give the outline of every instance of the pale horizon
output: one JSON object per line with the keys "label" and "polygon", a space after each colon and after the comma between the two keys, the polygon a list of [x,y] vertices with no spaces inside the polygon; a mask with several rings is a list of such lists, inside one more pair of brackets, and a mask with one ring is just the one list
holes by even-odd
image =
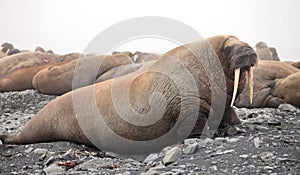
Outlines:
{"label": "pale horizon", "polygon": [[[184,23],[196,30],[205,38],[216,35],[225,34],[234,35],[254,47],[257,42],[262,41],[266,42],[269,47],[275,47],[281,60],[300,61],[300,52],[298,47],[300,38],[300,12],[298,9],[300,2],[296,0],[289,0],[285,1],[275,0],[267,0],[261,1],[257,0],[233,1],[235,0],[221,1],[216,0],[206,1],[186,1],[181,3],[174,1],[161,1],[155,0],[143,2],[138,0],[126,1],[120,1],[114,0],[107,2],[103,2],[94,0],[88,1],[54,0],[50,1],[42,0],[29,0],[25,1],[9,0],[1,0],[0,12],[2,23],[0,30],[0,43],[6,42],[10,42],[17,48],[21,50],[34,50],[38,45],[46,49],[50,49],[59,54],[65,54],[73,52],[78,52],[82,53],[87,46],[95,36],[110,26],[127,19],[145,16],[159,16],[174,19]],[[127,50],[133,52],[137,51],[146,52],[163,53],[171,49],[176,46],[175,44],[152,39],[144,39],[130,43],[126,43],[115,50],[122,51]]]}

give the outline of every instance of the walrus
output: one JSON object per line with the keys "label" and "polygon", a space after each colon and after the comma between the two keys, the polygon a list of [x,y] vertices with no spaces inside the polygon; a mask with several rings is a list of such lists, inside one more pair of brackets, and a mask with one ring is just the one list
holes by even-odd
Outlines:
{"label": "walrus", "polygon": [[298,69],[300,69],[300,61],[295,62],[291,61],[283,61],[288,64],[289,64],[294,67]]}
{"label": "walrus", "polygon": [[260,42],[257,43],[255,47],[256,47],[256,52],[259,60],[273,60],[272,53],[269,49],[269,48],[265,42],[260,41]]}
{"label": "walrus", "polygon": [[46,53],[54,54],[55,53],[51,50],[47,50]]}
{"label": "walrus", "polygon": [[46,52],[45,49],[41,48],[43,47],[37,46],[34,51],[35,52]]}
{"label": "walrus", "polygon": [[259,61],[257,65],[254,68],[255,75],[254,76],[254,85],[253,102],[251,105],[249,102],[249,96],[247,93],[247,86],[244,90],[236,100],[234,105],[238,107],[255,108],[262,108],[266,107],[277,108],[280,104],[287,103],[300,107],[300,80],[299,74],[300,70],[284,62],[274,61]]}
{"label": "walrus", "polygon": [[1,47],[0,51],[6,54],[15,47],[10,43],[6,42],[2,44]]}
{"label": "walrus", "polygon": [[130,57],[133,57],[133,54],[129,51],[124,51],[122,52],[118,51],[114,51],[112,54],[112,55],[117,54],[124,54]]}
{"label": "walrus", "polygon": [[[84,69],[90,70],[93,65],[99,65],[97,73],[96,78],[105,72],[114,67],[120,65],[131,63],[131,59],[129,56],[122,54],[116,54],[112,55],[104,56],[106,55],[98,56],[92,56],[84,57],[84,60],[78,61],[78,59],[59,65],[50,66],[40,71],[34,76],[32,81],[33,87],[39,91],[40,93],[52,95],[59,95],[63,94],[72,90],[72,85],[73,77],[75,72],[75,68],[79,69],[83,72]],[[80,87],[89,85],[94,83],[96,79],[89,75],[83,74],[82,78],[86,81]]]}
{"label": "walrus", "polygon": [[77,59],[82,55],[78,53],[74,53],[65,55],[55,55],[46,53],[34,52],[23,52],[25,53],[20,53],[5,57],[0,60],[0,92],[13,91],[20,91],[28,89],[33,89],[32,80],[35,74],[42,69],[48,66],[60,64],[74,59]]}
{"label": "walrus", "polygon": [[[235,98],[242,90],[245,85],[247,72],[251,80],[253,67],[256,63],[257,57],[253,49],[246,43],[233,36],[221,35],[183,45],[173,49],[164,54],[154,63],[143,71],[139,71],[123,76],[71,91],[55,99],[48,104],[34,116],[19,133],[0,135],[0,139],[3,144],[25,144],[41,142],[48,142],[62,140],[75,142],[98,147],[99,149],[118,152],[125,150],[137,154],[143,153],[147,150],[157,151],[167,145],[180,142],[187,137],[198,137],[209,120],[208,116],[215,118],[221,117],[222,121],[219,127],[224,127],[235,124],[239,121],[235,112],[231,105]],[[218,97],[216,101],[211,100],[214,96]],[[95,101],[96,113],[93,107]],[[138,125],[131,123],[142,122]],[[153,139],[155,143],[150,144]],[[157,116],[162,117],[157,120]]]}
{"label": "walrus", "polygon": [[137,63],[122,65],[114,67],[110,69],[106,72],[99,76],[95,82],[96,83],[102,82],[104,81],[118,77],[141,70],[145,69],[154,63],[156,61],[152,60],[154,61],[150,61],[142,63]]}
{"label": "walrus", "polygon": [[14,48],[15,49],[11,49],[7,54],[7,56],[8,56],[22,52],[18,49]]}
{"label": "walrus", "polygon": [[156,60],[160,57],[160,55],[151,53],[140,52],[137,51],[133,54],[132,58],[133,56],[133,61],[136,63],[141,63],[149,61]]}
{"label": "walrus", "polygon": [[280,61],[280,59],[278,55],[277,51],[275,47],[269,47],[270,52],[271,50],[272,56],[272,60],[275,61]]}

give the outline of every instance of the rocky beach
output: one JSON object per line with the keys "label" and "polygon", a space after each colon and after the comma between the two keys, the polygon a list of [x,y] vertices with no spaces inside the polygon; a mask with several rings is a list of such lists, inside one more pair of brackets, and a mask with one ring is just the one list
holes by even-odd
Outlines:
{"label": "rocky beach", "polygon": [[[221,133],[219,137],[198,139],[186,139],[181,145],[173,145],[165,148],[159,152],[144,156],[123,156],[112,153],[102,152],[94,148],[69,142],[63,142],[43,143],[24,145],[4,145],[0,144],[0,174],[121,174],[125,175],[136,174],[152,175],[157,174],[171,175],[186,174],[261,174],[280,175],[278,174],[290,175],[299,174],[300,170],[300,109],[288,104],[282,104],[276,109],[268,108],[252,109],[240,108],[236,110],[242,123]],[[43,95],[31,90],[17,92],[10,92],[0,93],[0,133],[9,132],[13,133],[19,130],[31,117],[56,96]]]}

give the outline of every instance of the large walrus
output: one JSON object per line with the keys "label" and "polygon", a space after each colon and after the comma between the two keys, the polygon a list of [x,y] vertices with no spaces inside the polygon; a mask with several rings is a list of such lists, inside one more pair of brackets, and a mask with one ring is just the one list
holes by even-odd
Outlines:
{"label": "large walrus", "polygon": [[60,64],[75,59],[77,59],[82,55],[78,53],[74,53],[65,55],[57,55],[45,53],[31,52],[23,52],[25,53],[20,53],[5,57],[0,60],[0,92],[11,91],[19,91],[29,89],[33,89],[32,80],[35,74],[42,69],[48,66]]}
{"label": "large walrus", "polygon": [[[180,142],[187,137],[198,137],[206,126],[207,120],[210,128],[214,125],[216,118],[220,119],[221,123],[216,127],[224,127],[238,123],[239,121],[232,105],[235,98],[244,89],[247,71],[251,80],[253,67],[257,60],[255,51],[246,43],[239,40],[235,37],[222,35],[184,45],[171,50],[163,55],[154,63],[143,71],[139,71],[117,78],[74,90],[59,97],[52,101],[34,116],[19,133],[0,135],[0,140],[5,144],[25,144],[63,140],[97,146],[99,149],[118,152],[126,150],[129,152],[139,154],[147,150],[157,151],[167,145]],[[209,123],[210,119],[214,120]]]}
{"label": "large walrus", "polygon": [[270,107],[277,108],[280,104],[285,103],[289,103],[298,107],[300,107],[300,70],[284,62],[274,61],[259,61],[257,65],[254,69],[254,85],[253,102],[251,105],[249,102],[249,96],[247,93],[247,86],[244,90],[236,100],[234,105],[238,107],[257,108]]}
{"label": "large walrus", "polygon": [[[90,56],[82,58],[80,61],[76,60],[73,60],[64,64],[55,66],[51,66],[41,70],[33,77],[32,83],[35,89],[44,94],[55,95],[59,95],[63,94],[72,90],[72,85],[73,77],[75,72],[75,68],[81,72],[88,72],[86,70],[90,70],[91,66],[98,65],[98,70],[96,76],[96,78],[105,72],[114,67],[125,64],[131,63],[131,59],[129,56],[122,54],[112,54],[114,55],[102,56]],[[92,78],[95,76],[90,76],[83,73],[83,79],[85,79],[85,83],[80,86],[75,88],[89,85],[94,83],[96,79]]]}

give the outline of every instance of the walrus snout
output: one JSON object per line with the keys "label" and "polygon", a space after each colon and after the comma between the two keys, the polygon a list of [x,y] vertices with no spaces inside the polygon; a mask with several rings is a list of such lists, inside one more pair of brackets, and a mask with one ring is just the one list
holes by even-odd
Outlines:
{"label": "walrus snout", "polygon": [[252,104],[253,88],[253,67],[257,62],[257,55],[253,48],[246,44],[234,44],[225,48],[225,54],[227,54],[227,57],[230,58],[230,68],[234,75],[234,86],[232,99],[231,104],[232,107],[235,100],[237,92],[240,75],[242,73],[246,71],[248,74],[248,84],[249,90],[250,104]]}
{"label": "walrus snout", "polygon": [[233,71],[238,68],[241,68],[243,72],[244,71],[247,71],[257,63],[257,55],[253,48],[252,48],[248,46],[236,46],[236,47],[231,54],[231,67],[232,71]]}

